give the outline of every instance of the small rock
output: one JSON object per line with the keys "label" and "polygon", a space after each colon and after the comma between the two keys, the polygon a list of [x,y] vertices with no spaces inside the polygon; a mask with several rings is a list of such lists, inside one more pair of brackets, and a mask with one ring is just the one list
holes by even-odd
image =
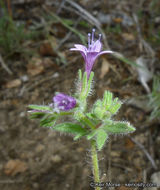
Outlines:
{"label": "small rock", "polygon": [[69,188],[71,186],[68,184],[66,184],[66,188]]}
{"label": "small rock", "polygon": [[44,56],[56,56],[57,55],[53,48],[52,49],[52,44],[50,42],[46,41],[45,43],[44,41],[42,45],[41,43],[40,49],[41,50],[39,50],[41,55]]}
{"label": "small rock", "polygon": [[21,75],[21,79],[23,82],[27,82],[29,79],[28,75],[23,75],[22,77]]}
{"label": "small rock", "polygon": [[36,147],[36,152],[38,153],[42,152],[45,148],[44,145],[41,144]]}
{"label": "small rock", "polygon": [[62,158],[58,155],[55,155],[51,157],[51,161],[55,163],[57,163],[61,162]]}
{"label": "small rock", "polygon": [[37,183],[33,183],[33,187],[36,189],[40,188],[39,187],[39,184]]}
{"label": "small rock", "polygon": [[3,168],[3,164],[0,164],[0,172]]}
{"label": "small rock", "polygon": [[25,117],[26,113],[25,115],[25,112],[21,112],[19,116],[21,117]]}
{"label": "small rock", "polygon": [[127,41],[131,41],[135,40],[135,36],[133,34],[129,33],[122,33],[122,37]]}
{"label": "small rock", "polygon": [[117,151],[111,151],[111,157],[120,157],[120,155],[121,153]]}
{"label": "small rock", "polygon": [[53,78],[55,78],[59,77],[59,73],[57,72],[53,74]]}
{"label": "small rock", "polygon": [[[152,176],[151,176],[151,182],[155,183],[157,185],[157,187],[152,188],[153,190],[159,189],[157,187],[160,187],[160,171],[152,174]],[[151,189],[151,188],[150,189]]]}
{"label": "small rock", "polygon": [[28,167],[27,167],[26,163],[18,159],[14,159],[16,160],[10,160],[5,164],[4,169],[4,173],[9,176],[14,176],[19,173],[22,173],[26,171]]}
{"label": "small rock", "polygon": [[14,79],[16,80],[9,81],[6,85],[7,88],[13,88],[17,87],[21,85],[21,80],[19,79]]}
{"label": "small rock", "polygon": [[27,65],[27,71],[29,75],[34,76],[41,74],[43,71],[44,73],[44,67],[42,59],[38,57],[32,57],[28,64]]}
{"label": "small rock", "polygon": [[159,16],[155,18],[155,22],[156,24],[160,24],[160,16]]}
{"label": "small rock", "polygon": [[78,152],[83,152],[84,150],[84,148],[80,147],[78,148],[77,149]]}

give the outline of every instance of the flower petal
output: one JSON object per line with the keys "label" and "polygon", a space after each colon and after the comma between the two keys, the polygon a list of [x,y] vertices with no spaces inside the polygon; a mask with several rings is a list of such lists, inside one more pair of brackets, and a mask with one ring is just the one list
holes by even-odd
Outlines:
{"label": "flower petal", "polygon": [[85,60],[86,60],[87,48],[85,46],[77,44],[75,44],[75,47],[77,48],[70,48],[70,51],[79,51],[83,57],[84,59]]}
{"label": "flower petal", "polygon": [[98,41],[97,39],[96,43],[95,41],[91,48],[91,51],[100,52],[102,48],[102,44],[99,39]]}
{"label": "flower petal", "polygon": [[87,52],[86,60],[85,69],[86,73],[87,71],[87,77],[89,78],[90,73],[94,64],[98,54],[98,52]]}
{"label": "flower petal", "polygon": [[59,94],[55,94],[57,95],[53,97],[53,101],[54,103],[59,102],[64,98],[66,97],[66,95],[62,93],[57,93]]}
{"label": "flower petal", "polygon": [[62,111],[67,111],[74,108],[76,105],[76,99],[70,96],[66,95],[62,93],[60,93],[55,96],[53,98],[55,108],[56,108]]}
{"label": "flower petal", "polygon": [[113,51],[107,50],[108,51],[103,51],[97,54],[96,58],[94,59],[96,59],[101,55],[109,53],[115,53]]}
{"label": "flower petal", "polygon": [[87,49],[84,45],[78,44],[73,45],[79,50],[84,52],[88,50]]}
{"label": "flower petal", "polygon": [[98,56],[103,55],[101,54],[113,53],[115,52],[108,50],[107,51],[103,51],[99,53],[98,52]]}

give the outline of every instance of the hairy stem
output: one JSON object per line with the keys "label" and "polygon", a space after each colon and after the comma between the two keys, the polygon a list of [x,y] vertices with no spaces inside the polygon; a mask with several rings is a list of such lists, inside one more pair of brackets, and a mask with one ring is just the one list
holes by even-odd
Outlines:
{"label": "hairy stem", "polygon": [[[96,143],[95,140],[92,140],[91,143],[91,149],[92,163],[93,168],[94,182],[96,183],[100,183],[99,172],[98,159],[96,147]],[[100,190],[100,187],[95,187],[95,190]]]}

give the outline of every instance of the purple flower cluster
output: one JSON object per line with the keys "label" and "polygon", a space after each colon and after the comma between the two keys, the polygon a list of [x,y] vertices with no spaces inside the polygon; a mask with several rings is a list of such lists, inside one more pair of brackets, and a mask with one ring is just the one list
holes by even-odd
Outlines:
{"label": "purple flower cluster", "polygon": [[72,109],[76,106],[76,99],[70,96],[66,95],[62,93],[61,93],[57,94],[57,95],[53,97],[53,100],[55,108],[57,108],[59,110],[64,111],[68,111]]}
{"label": "purple flower cluster", "polygon": [[99,39],[95,41],[94,38],[95,29],[93,29],[92,32],[92,34],[88,33],[88,48],[83,45],[79,44],[74,44],[75,48],[72,48],[69,50],[74,51],[79,51],[83,57],[85,62],[85,70],[87,73],[87,78],[89,78],[90,74],[90,73],[95,62],[98,57],[103,54],[110,53],[114,53],[111,51],[100,51],[102,50],[101,35],[100,33],[99,35]]}

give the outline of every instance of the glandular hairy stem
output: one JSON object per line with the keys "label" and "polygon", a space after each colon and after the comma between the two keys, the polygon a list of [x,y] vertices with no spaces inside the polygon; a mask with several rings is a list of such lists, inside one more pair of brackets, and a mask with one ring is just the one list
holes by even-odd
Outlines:
{"label": "glandular hairy stem", "polygon": [[[94,182],[96,183],[100,183],[99,170],[98,159],[96,147],[96,143],[95,140],[92,140],[91,143],[91,149],[92,163],[93,170]],[[100,187],[95,187],[95,190],[100,190]]]}

